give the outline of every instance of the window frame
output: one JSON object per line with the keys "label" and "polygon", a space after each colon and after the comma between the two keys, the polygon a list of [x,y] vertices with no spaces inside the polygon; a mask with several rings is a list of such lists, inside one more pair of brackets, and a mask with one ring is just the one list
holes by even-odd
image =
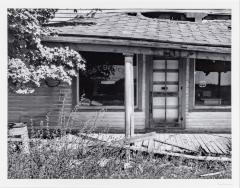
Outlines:
{"label": "window frame", "polygon": [[[202,111],[219,112],[223,111],[230,112],[231,110],[231,105],[222,106],[218,106],[208,105],[210,106],[204,105],[195,105],[195,73],[196,59],[194,59],[190,58],[189,63],[189,89],[188,87],[189,93],[189,111],[191,112],[198,111],[196,112]],[[231,84],[231,89],[232,87],[232,82]],[[231,64],[231,61],[230,62]]]}
{"label": "window frame", "polygon": [[[134,105],[134,110],[137,111],[141,111],[142,109],[142,86],[143,60],[143,55],[138,54],[134,54],[136,57],[136,73],[137,73],[136,77],[137,81],[136,88],[137,93],[136,94],[137,99],[136,101],[137,103],[138,104]],[[123,111],[125,110],[125,106],[123,105],[116,105],[108,106],[110,105],[96,106],[83,106],[78,104],[80,104],[79,97],[79,72],[76,79],[76,92],[75,90],[76,96],[76,105],[78,105],[77,111],[94,111],[104,109],[108,111]]]}

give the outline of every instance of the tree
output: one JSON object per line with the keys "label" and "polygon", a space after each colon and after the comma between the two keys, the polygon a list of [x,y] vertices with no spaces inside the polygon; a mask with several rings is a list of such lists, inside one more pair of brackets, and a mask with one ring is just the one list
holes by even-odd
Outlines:
{"label": "tree", "polygon": [[8,9],[8,79],[9,91],[24,94],[33,93],[36,87],[40,87],[44,80],[48,78],[59,80],[71,84],[72,77],[77,76],[77,70],[85,70],[85,62],[79,53],[67,47],[63,48],[57,48],[59,47],[52,48],[45,46],[41,43],[41,37],[55,34],[49,27],[43,27],[44,24],[48,23],[49,19],[53,18],[57,9]]}

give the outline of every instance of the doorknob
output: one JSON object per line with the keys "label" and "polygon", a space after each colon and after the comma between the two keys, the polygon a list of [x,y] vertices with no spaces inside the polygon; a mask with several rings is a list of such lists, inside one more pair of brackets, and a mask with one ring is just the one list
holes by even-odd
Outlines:
{"label": "doorknob", "polygon": [[168,90],[168,87],[161,87],[162,90]]}

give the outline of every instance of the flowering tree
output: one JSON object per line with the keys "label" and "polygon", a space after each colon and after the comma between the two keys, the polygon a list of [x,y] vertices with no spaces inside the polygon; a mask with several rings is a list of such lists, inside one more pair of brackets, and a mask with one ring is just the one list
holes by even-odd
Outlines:
{"label": "flowering tree", "polygon": [[71,84],[72,77],[77,76],[77,69],[85,70],[85,62],[79,53],[67,47],[65,48],[52,48],[45,46],[41,43],[41,37],[54,34],[48,27],[43,27],[43,24],[46,24],[50,18],[53,18],[56,11],[56,9],[8,9],[8,75],[9,91],[24,94],[33,93],[36,87],[40,87],[43,81],[49,78],[59,80]]}

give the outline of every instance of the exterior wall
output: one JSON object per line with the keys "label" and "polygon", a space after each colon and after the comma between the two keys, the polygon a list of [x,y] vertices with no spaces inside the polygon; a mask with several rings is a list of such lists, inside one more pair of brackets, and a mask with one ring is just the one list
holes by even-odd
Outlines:
{"label": "exterior wall", "polygon": [[[82,126],[85,124],[90,124],[90,126],[93,126],[98,127],[104,130],[104,129],[108,129],[120,131],[124,131],[125,127],[125,114],[124,109],[121,110],[103,109],[104,112],[100,112],[100,110],[83,110],[83,109],[78,112],[73,113],[73,120],[75,125],[78,126]],[[138,67],[140,72],[139,73],[140,76],[137,78],[142,80],[138,83],[141,83],[141,86],[137,86],[141,89],[141,95],[139,95],[141,98],[141,103],[139,109],[135,109],[134,118],[134,122],[135,130],[140,131],[144,131],[145,127],[145,94],[146,90],[145,77],[146,68],[145,57],[143,57],[142,62],[138,61],[139,65]],[[142,68],[140,67],[141,65],[142,63]]]}
{"label": "exterior wall", "polygon": [[[123,132],[125,128],[125,112],[123,111],[119,112],[103,111],[105,112],[95,111],[88,112],[86,111],[81,111],[83,112],[78,112],[74,113],[73,117],[74,127],[79,127],[79,128],[83,126],[101,128],[101,130],[111,130]],[[135,112],[134,115],[134,122],[135,130],[139,131],[143,131],[145,128],[145,117],[144,112]]]}
{"label": "exterior wall", "polygon": [[49,87],[46,85],[41,86],[41,87],[36,89],[35,93],[27,95],[9,94],[8,97],[8,121],[19,121],[25,116],[41,116],[45,114],[50,111],[60,111],[62,107],[62,99],[60,98],[60,94],[64,94],[65,96],[65,111],[70,111],[72,107],[72,93],[71,86],[70,86],[63,84],[57,87]]}
{"label": "exterior wall", "polygon": [[[20,121],[23,116],[37,116],[45,114],[50,111],[60,111],[62,107],[62,100],[59,98],[61,93],[65,95],[65,111],[70,112],[75,105],[74,100],[76,97],[75,89],[76,85],[71,86],[61,85],[58,87],[49,87],[45,85],[37,89],[34,94],[26,95],[9,94],[8,99],[8,121]],[[199,130],[226,131],[230,131],[231,127],[231,112],[195,111],[189,111],[189,63],[185,59],[186,67],[185,82],[186,86],[185,101],[184,116],[184,124],[185,130]],[[107,128],[124,131],[125,126],[124,109],[121,110],[106,110],[103,112],[99,112],[99,110],[81,110],[72,114],[74,125],[76,128],[81,126],[84,124],[91,124],[91,126],[101,127],[101,129],[109,129]],[[143,64],[141,80],[141,108],[135,111],[135,130],[143,130],[148,126],[148,108],[147,99],[148,87],[146,83],[147,72],[146,67],[146,58],[144,55],[143,60]],[[55,124],[50,124],[51,126]]]}
{"label": "exterior wall", "polygon": [[[77,86],[75,81],[72,86],[69,86],[64,84],[57,87],[49,87],[46,85],[36,89],[35,93],[28,95],[8,94],[8,122],[18,122],[22,120],[29,121],[30,117],[43,116],[48,112],[50,112],[50,122],[49,126],[56,127],[57,120],[60,114],[62,106],[62,98],[64,98],[59,96],[63,94],[65,95],[65,101],[64,106],[65,112],[69,112],[73,109],[76,104],[76,90]],[[115,110],[107,109],[102,112],[99,110],[82,110],[72,113],[73,124],[72,124],[75,128],[79,128],[83,125],[88,124],[91,126],[101,127],[101,129],[106,129],[110,128],[116,130],[124,131],[125,127],[125,120],[124,109],[120,110]],[[142,83],[140,87],[141,91],[141,101],[140,108],[136,110],[134,114],[135,126],[136,130],[145,130],[145,65],[145,61],[143,60],[143,66],[144,67],[140,68],[141,74],[140,78]],[[34,126],[40,126],[38,124]],[[28,120],[25,116],[27,116]]]}
{"label": "exterior wall", "polygon": [[214,111],[216,112],[205,111],[193,112],[189,111],[189,69],[190,71],[189,61],[186,61],[186,96],[185,94],[186,99],[185,118],[185,126],[186,130],[191,129],[200,130],[204,130],[223,131],[230,131],[231,127],[231,112],[225,111]]}

